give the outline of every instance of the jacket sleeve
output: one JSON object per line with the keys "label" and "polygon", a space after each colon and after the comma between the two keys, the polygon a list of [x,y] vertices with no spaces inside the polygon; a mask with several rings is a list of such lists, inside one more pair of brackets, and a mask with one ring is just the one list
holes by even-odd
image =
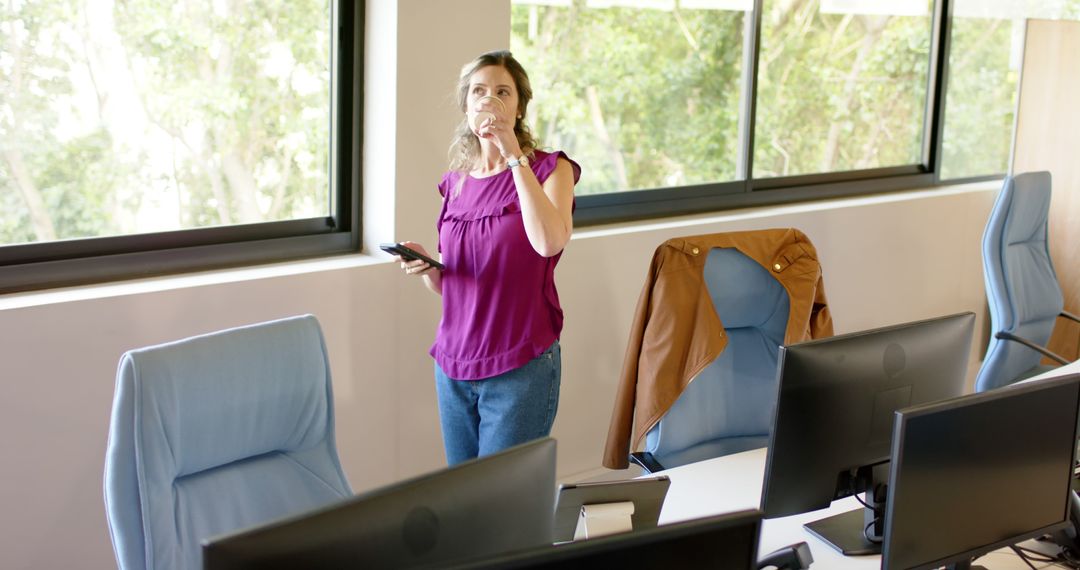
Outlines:
{"label": "jacket sleeve", "polygon": [[626,469],[629,464],[630,443],[637,389],[638,366],[644,334],[649,318],[653,285],[658,272],[658,257],[655,253],[650,266],[648,278],[641,292],[630,330],[622,371],[619,378],[616,395],[604,452],[603,465],[611,469]]}
{"label": "jacket sleeve", "polygon": [[818,279],[815,288],[815,292],[813,304],[810,317],[810,328],[811,338],[815,339],[833,336],[833,324],[824,289],[823,276],[819,273]]}

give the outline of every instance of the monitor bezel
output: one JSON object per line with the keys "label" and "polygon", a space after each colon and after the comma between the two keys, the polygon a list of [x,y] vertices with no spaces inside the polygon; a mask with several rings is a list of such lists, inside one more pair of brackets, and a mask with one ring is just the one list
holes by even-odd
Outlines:
{"label": "monitor bezel", "polygon": [[[760,508],[765,514],[765,518],[794,515],[828,507],[831,502],[865,491],[865,488],[854,490],[850,493],[833,497],[827,502],[796,512],[770,510],[768,502],[772,478],[772,472],[776,464],[776,450],[781,408],[784,393],[785,365],[788,353],[814,349],[821,345],[846,342],[871,336],[884,335],[906,329],[915,328],[934,323],[947,323],[951,321],[966,321],[968,326],[968,350],[963,356],[966,365],[970,360],[970,349],[974,334],[975,315],[971,310],[957,313],[917,320],[811,340],[781,347],[777,365],[776,404],[774,408],[763,480]],[[878,471],[891,457],[887,454],[861,466],[869,469],[873,466],[878,466]],[[964,379],[960,379],[959,387],[962,391]]]}
{"label": "monitor bezel", "polygon": [[676,540],[704,533],[716,532],[748,524],[752,526],[753,539],[751,546],[749,570],[757,569],[762,523],[761,510],[751,509],[664,524],[656,527],[572,542],[524,550],[486,558],[463,561],[448,566],[446,570],[512,570],[522,568],[531,568],[543,564],[557,564],[564,565],[579,562],[579,557],[620,551],[632,546],[662,545],[665,541]]}
{"label": "monitor bezel", "polygon": [[[913,406],[896,412],[894,422],[894,434],[891,452],[892,461],[889,472],[890,487],[898,480],[900,466],[902,462],[906,422],[931,414],[948,411],[977,404],[1011,397],[1020,394],[1050,389],[1069,384],[1077,384],[1077,398],[1078,408],[1075,416],[1074,441],[1080,434],[1080,373],[1070,373],[1059,376],[1038,380],[1013,384],[985,392],[964,395],[946,400]],[[1068,528],[1071,524],[1068,494],[1072,492],[1073,469],[1069,469],[1062,482],[1064,486],[1062,520],[1038,529],[1033,529],[1003,540],[983,545],[915,566],[906,568],[910,570],[932,570],[947,565],[966,562],[990,552],[1033,538]],[[885,519],[885,539],[882,545],[882,570],[890,570],[891,520],[893,516],[895,501],[894,496],[891,492],[886,500]],[[1070,465],[1075,466],[1077,459],[1077,446],[1073,445]]]}
{"label": "monitor bezel", "polygon": [[[556,440],[548,436],[515,446],[494,454],[477,458],[355,495],[314,509],[206,538],[201,541],[202,563],[203,570],[213,570],[250,567],[254,564],[276,567],[271,559],[253,550],[253,545],[265,544],[278,533],[298,532],[297,526],[307,524],[318,527],[328,517],[342,516],[367,502],[391,500],[395,497],[413,497],[416,491],[430,492],[430,488],[448,477],[461,481],[463,473],[475,475],[474,471],[494,468],[520,458],[529,459],[528,465],[543,463],[543,469],[530,469],[529,473],[536,473],[536,483],[543,479],[551,485],[543,497],[536,495],[538,501],[545,502],[542,518],[532,525],[540,538],[535,544],[551,543],[555,495]],[[436,564],[440,565],[464,559],[468,556],[458,556]],[[437,563],[417,560],[413,564],[422,566]],[[315,545],[307,545],[306,552]],[[372,536],[366,530],[364,536]]]}

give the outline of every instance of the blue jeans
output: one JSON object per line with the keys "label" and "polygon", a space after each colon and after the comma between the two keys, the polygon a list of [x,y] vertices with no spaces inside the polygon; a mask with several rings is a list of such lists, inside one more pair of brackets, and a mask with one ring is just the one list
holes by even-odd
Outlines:
{"label": "blue jeans", "polygon": [[539,356],[520,367],[497,376],[480,380],[455,380],[448,377],[436,362],[435,375],[440,417],[447,460],[452,465],[481,456],[489,455],[513,446],[549,435],[557,411],[561,374],[561,350],[558,341]]}

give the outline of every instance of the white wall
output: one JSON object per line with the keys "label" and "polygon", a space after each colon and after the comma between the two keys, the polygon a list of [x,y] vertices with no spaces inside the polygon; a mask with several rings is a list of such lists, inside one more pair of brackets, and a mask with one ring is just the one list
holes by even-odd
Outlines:
{"label": "white wall", "polygon": [[[107,568],[114,565],[102,498],[102,472],[115,369],[124,350],[208,331],[300,313],[315,313],[324,328],[333,368],[339,451],[354,488],[359,492],[444,465],[428,351],[439,316],[439,300],[380,257],[356,256],[58,291],[0,297],[0,451],[4,466],[0,487],[0,566],[7,568]],[[563,392],[553,435],[559,440],[559,477],[570,478],[597,470],[632,312],[654,247],[666,238],[679,235],[780,226],[798,226],[813,240],[823,260],[827,292],[839,333],[963,310],[985,313],[978,244],[997,183],[973,187],[760,209],[578,231],[556,273],[565,313]],[[434,186],[441,171],[454,111],[448,99],[460,65],[481,51],[506,46],[508,2],[478,1],[378,0],[368,10],[368,58],[379,59],[368,67],[365,166],[365,243],[405,237],[433,243],[438,204]]]}

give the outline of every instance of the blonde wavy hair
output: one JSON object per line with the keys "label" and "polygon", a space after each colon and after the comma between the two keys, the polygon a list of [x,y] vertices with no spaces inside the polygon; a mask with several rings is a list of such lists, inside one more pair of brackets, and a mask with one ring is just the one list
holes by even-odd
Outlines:
{"label": "blonde wavy hair", "polygon": [[[534,150],[538,148],[538,143],[525,121],[528,105],[532,98],[532,90],[528,76],[521,64],[514,58],[510,51],[502,50],[484,53],[464,66],[459,77],[456,94],[458,106],[462,113],[462,118],[455,130],[448,152],[449,170],[465,173],[472,169],[480,157],[480,146],[478,138],[473,132],[468,122],[467,106],[470,81],[473,74],[482,68],[490,66],[500,66],[507,70],[513,79],[518,95],[518,106],[514,128],[515,135],[524,155],[531,156]],[[460,193],[464,178],[462,175],[453,193],[454,198]]]}

